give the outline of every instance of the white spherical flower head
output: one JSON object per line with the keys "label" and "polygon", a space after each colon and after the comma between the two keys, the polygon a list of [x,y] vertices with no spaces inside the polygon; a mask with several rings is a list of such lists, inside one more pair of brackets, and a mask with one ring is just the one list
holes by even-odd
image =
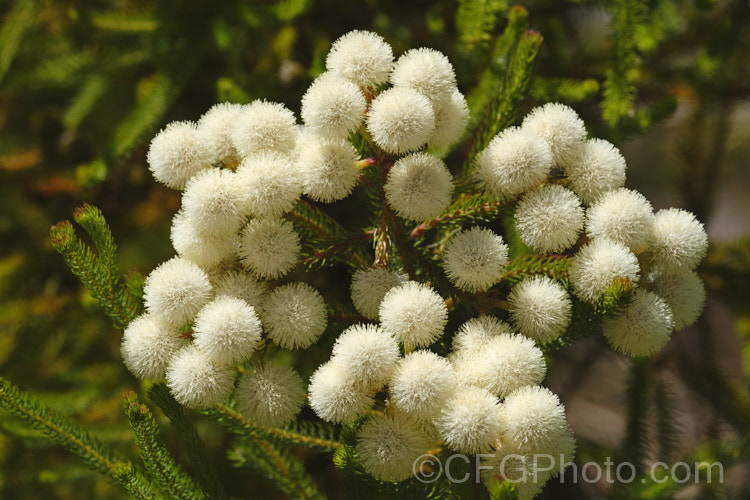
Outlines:
{"label": "white spherical flower head", "polygon": [[512,330],[510,326],[495,316],[485,315],[470,319],[462,324],[453,338],[452,345],[452,350],[455,355],[462,355],[468,353],[476,353],[482,350],[489,340],[497,336],[504,334],[513,334]]}
{"label": "white spherical flower head", "polygon": [[326,203],[340,200],[348,196],[357,184],[360,175],[360,171],[356,164],[359,159],[356,149],[345,140],[327,140],[309,133],[301,133],[295,151],[295,167],[301,179],[303,192],[314,200]]}
{"label": "white spherical flower head", "polygon": [[546,368],[542,352],[538,349],[533,341],[521,335],[502,334],[490,339],[480,351],[460,353],[453,359],[454,366],[459,382],[469,385],[480,387],[501,398],[520,387],[539,384],[545,376]]}
{"label": "white spherical flower head", "polygon": [[514,323],[521,334],[541,343],[545,343],[555,339],[564,333],[571,321],[572,307],[572,302],[567,292],[561,284],[546,276],[536,276],[525,279],[514,287],[509,294],[510,313]]}
{"label": "white spherical flower head", "polygon": [[218,296],[201,309],[195,320],[194,331],[194,344],[216,362],[222,364],[236,364],[251,356],[260,341],[261,325],[254,308],[241,299],[227,296]]}
{"label": "white spherical flower head", "polygon": [[231,367],[218,363],[194,345],[185,347],[174,356],[167,369],[166,376],[167,385],[175,399],[181,404],[189,408],[198,409],[205,409],[221,403],[226,400],[233,388],[234,378],[234,371]]}
{"label": "white spherical flower head", "polygon": [[332,360],[341,366],[348,372],[353,374],[351,381],[360,386],[369,390],[377,390],[384,386],[389,380],[397,364],[400,354],[398,345],[395,339],[375,325],[355,324],[348,328],[337,338],[332,351]]}
{"label": "white spherical flower head", "polygon": [[240,239],[239,253],[242,263],[258,276],[264,279],[272,279],[282,276],[291,270],[297,262],[300,249],[299,237],[295,232],[292,225],[288,222],[270,219],[254,219],[243,229]]}
{"label": "white spherical flower head", "polygon": [[159,132],[151,142],[147,156],[148,165],[155,179],[170,188],[180,190],[184,188],[188,180],[200,171],[211,167],[212,159],[212,152],[210,147],[199,133],[196,125],[192,122],[172,122]]}
{"label": "white spherical flower head", "polygon": [[179,331],[156,317],[145,313],[129,323],[124,332],[121,347],[121,352],[124,364],[138,379],[144,379],[159,380],[164,378],[166,369],[171,359],[185,342],[180,336]]}
{"label": "white spherical flower head", "polygon": [[694,214],[678,208],[662,209],[655,215],[650,246],[647,255],[656,266],[665,271],[670,270],[690,270],[695,268],[706,254],[708,245],[708,238],[702,223],[698,221]]}
{"label": "white spherical flower head", "polygon": [[199,310],[208,302],[211,292],[211,287],[208,277],[204,271],[191,261],[178,257],[174,257],[159,266],[150,273],[146,280],[144,290],[144,301],[146,309],[152,314],[164,319],[174,326],[179,327],[192,320]]}
{"label": "white spherical flower head", "polygon": [[211,107],[200,119],[198,123],[198,130],[210,148],[211,152],[211,162],[214,163],[227,159],[235,158],[239,155],[233,143],[232,135],[234,127],[238,120],[243,108],[241,104],[225,103],[218,103]]}
{"label": "white spherical flower head", "polygon": [[565,416],[565,410],[558,397],[546,388],[535,386],[527,386],[514,391],[506,397],[501,407],[500,417],[502,428],[502,436],[500,440],[528,454],[550,454],[556,450],[560,442],[568,432],[568,426]]}
{"label": "white spherical flower head", "polygon": [[651,356],[662,349],[668,342],[675,325],[673,314],[665,300],[654,293],[643,289],[636,289],[632,301],[618,317],[605,320],[603,327],[604,335],[610,345],[618,351],[633,357]]}
{"label": "white spherical flower head", "polygon": [[390,75],[393,65],[393,52],[389,44],[379,35],[374,32],[354,30],[345,34],[334,42],[326,60],[326,69],[347,78],[361,87],[373,87],[387,81]]}
{"label": "white spherical flower head", "polygon": [[255,370],[247,372],[240,381],[237,388],[237,400],[240,411],[250,420],[261,425],[269,427],[282,427],[294,420],[304,403],[304,385],[302,380],[292,367],[278,364],[267,364]]}
{"label": "white spherical flower head", "polygon": [[219,232],[206,232],[206,227],[198,224],[193,218],[188,217],[182,212],[178,212],[173,219],[170,236],[174,249],[181,257],[191,261],[203,268],[214,266],[235,256],[237,235],[234,231]]}
{"label": "white spherical flower head", "polygon": [[485,291],[500,280],[508,263],[508,247],[503,241],[502,237],[485,228],[475,226],[467,230],[462,231],[452,236],[446,245],[443,256],[443,266],[448,277],[459,289],[473,293]]}
{"label": "white spherical flower head", "polygon": [[622,188],[605,193],[586,211],[586,232],[592,238],[607,238],[621,243],[633,250],[641,249],[646,245],[651,235],[654,219],[653,209],[649,201],[641,194],[632,190]]}
{"label": "white spherical flower head", "polygon": [[525,118],[522,124],[522,128],[544,139],[551,148],[554,161],[558,166],[568,165],[575,156],[578,149],[586,139],[586,130],[583,122],[575,111],[568,106],[558,103],[548,103],[532,110]]}
{"label": "white spherical flower head", "polygon": [[233,129],[232,141],[239,155],[243,158],[252,154],[268,151],[287,153],[293,149],[297,133],[294,114],[282,104],[265,101],[257,100],[243,107]]}
{"label": "white spherical flower head", "polygon": [[364,119],[367,103],[364,95],[357,84],[335,73],[327,72],[317,77],[302,98],[301,107],[301,116],[307,128],[316,134],[326,138],[337,139],[345,139],[349,133],[358,129]]}
{"label": "white spherical flower head", "polygon": [[254,308],[258,312],[268,292],[268,285],[264,282],[258,281],[247,273],[236,269],[231,269],[222,273],[212,280],[215,296],[224,295],[241,299]]}
{"label": "white spherical flower head", "polygon": [[637,258],[625,245],[603,238],[594,240],[581,248],[571,262],[569,272],[570,282],[574,292],[580,299],[589,302],[593,302],[612,285],[615,279],[625,278],[636,283],[639,278],[640,268]]}
{"label": "white spherical flower head", "polygon": [[678,331],[694,323],[700,315],[705,305],[706,293],[703,283],[697,274],[693,271],[678,271],[676,272],[657,272],[653,278],[654,290],[669,305],[674,317],[675,327]]}
{"label": "white spherical flower head", "polygon": [[182,197],[182,211],[195,225],[200,226],[206,234],[214,234],[234,232],[238,231],[249,212],[246,192],[243,185],[239,180],[238,175],[229,170],[219,169],[210,169],[197,174],[188,182]]}
{"label": "white spherical flower head", "polygon": [[406,87],[417,91],[432,100],[433,103],[441,103],[450,99],[452,90],[456,87],[456,79],[453,67],[448,58],[440,52],[429,48],[410,49],[402,54],[396,62],[391,75],[391,83],[396,87]]}
{"label": "white spherical flower head", "polygon": [[469,110],[467,102],[462,93],[455,87],[451,92],[450,97],[434,106],[435,120],[435,129],[432,136],[428,142],[429,146],[441,148],[449,146],[460,139],[466,127],[469,116]]}
{"label": "white spherical flower head", "polygon": [[414,475],[414,462],[427,451],[432,443],[429,437],[419,423],[405,415],[397,413],[393,414],[372,416],[360,429],[355,450],[359,460],[366,472],[378,480],[393,482],[405,480]]}
{"label": "white spherical flower head", "polygon": [[380,305],[386,293],[394,287],[398,286],[407,281],[406,277],[394,271],[384,268],[371,268],[358,270],[354,273],[351,285],[351,297],[357,311],[367,318],[374,320],[378,319]]}
{"label": "white spherical flower head", "polygon": [[553,163],[551,150],[548,144],[539,136],[517,127],[510,127],[496,136],[478,156],[476,175],[478,182],[486,193],[501,199],[511,199],[521,194],[547,178]]}
{"label": "white spherical flower head", "polygon": [[441,409],[446,400],[456,391],[456,376],[450,363],[444,358],[430,351],[413,351],[400,361],[389,383],[389,390],[390,400],[400,411],[422,420],[430,420],[439,415]]}
{"label": "white spherical flower head", "polygon": [[404,157],[397,161],[390,170],[384,188],[388,204],[401,217],[418,222],[436,217],[449,205],[453,189],[452,176],[442,160],[436,157],[423,153],[415,153]]}
{"label": "white spherical flower head", "polygon": [[500,423],[500,405],[498,399],[488,391],[478,387],[459,387],[443,406],[441,413],[434,421],[435,425],[440,436],[451,450],[461,453],[473,454],[485,452],[499,439],[501,430]]}
{"label": "white spherical flower head", "polygon": [[308,397],[310,405],[317,415],[324,420],[334,423],[349,423],[364,413],[372,406],[373,400],[368,390],[350,382],[351,373],[332,360],[319,367],[310,379],[308,390]]}
{"label": "white spherical flower head", "polygon": [[269,338],[281,347],[288,349],[302,349],[310,346],[321,336],[327,325],[327,312],[324,300],[320,293],[314,288],[306,283],[299,282],[282,285],[276,288],[267,298],[263,306],[261,314],[264,325]]}
{"label": "white spherical flower head", "polygon": [[390,290],[385,296],[381,304],[379,316],[384,330],[395,337],[408,349],[419,347],[427,347],[437,340],[443,333],[447,320],[447,308],[441,296],[430,287],[420,283],[410,281]]}
{"label": "white spherical flower head", "polygon": [[395,87],[382,92],[372,101],[367,120],[367,128],[375,143],[387,152],[401,154],[421,148],[432,136],[435,126],[435,114],[429,99],[413,89],[402,87]]}
{"label": "white spherical flower head", "polygon": [[626,162],[619,150],[607,141],[595,138],[586,141],[576,149],[571,158],[565,166],[565,172],[570,182],[570,187],[586,205],[592,203],[606,192],[623,187],[626,179]]}
{"label": "white spherical flower head", "polygon": [[525,195],[517,205],[514,220],[516,229],[523,242],[531,249],[537,252],[544,253],[561,252],[573,246],[576,242],[584,224],[584,211],[578,198],[573,192],[559,185],[552,184],[537,188]]}
{"label": "white spherical flower head", "polygon": [[237,171],[237,178],[245,196],[249,212],[257,217],[278,217],[291,210],[301,194],[302,186],[298,175],[290,156],[276,152],[263,152],[248,156],[242,162]]}

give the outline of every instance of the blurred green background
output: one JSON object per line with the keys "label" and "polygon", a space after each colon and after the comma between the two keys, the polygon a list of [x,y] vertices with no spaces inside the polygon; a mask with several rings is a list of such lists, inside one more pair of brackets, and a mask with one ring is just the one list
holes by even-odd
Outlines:
{"label": "blurred green background", "polygon": [[[170,218],[179,209],[179,193],[155,184],[144,158],[151,137],[170,120],[196,120],[216,101],[248,102],[258,97],[283,102],[297,113],[303,91],[323,68],[330,42],[351,29],[375,30],[393,45],[396,56],[411,47],[428,46],[445,52],[455,65],[460,89],[469,95],[487,69],[501,75],[504,67],[494,43],[504,28],[511,5],[503,0],[338,2],[329,0],[241,1],[60,1],[4,0],[0,10],[0,374],[66,413],[125,454],[138,459],[119,401],[122,390],[140,386],[120,362],[120,335],[48,243],[49,228],[85,201],[101,208],[120,246],[121,270],[138,269],[145,274],[173,254],[169,239]],[[678,334],[648,366],[649,459],[694,461],[698,458],[725,462],[725,485],[667,485],[662,498],[750,498],[750,73],[750,4],[745,0],[650,0],[584,1],[534,0],[520,3],[528,12],[529,25],[545,38],[528,94],[520,103],[517,118],[542,101],[565,101],[581,114],[592,136],[605,138],[620,147],[629,165],[627,185],[644,193],[657,209],[675,205],[693,211],[706,225],[711,241],[710,253],[699,271],[708,288],[708,308],[698,324]],[[608,349],[600,338],[590,338],[554,354],[546,384],[562,398],[579,441],[579,460],[601,460],[623,449],[626,432],[625,410],[630,361]],[[125,494],[11,416],[0,413],[0,498],[118,498]],[[270,499],[282,495],[251,471],[229,467],[226,435],[196,419],[235,496]],[[638,487],[619,489],[603,480],[593,484],[549,484],[543,498],[640,497]],[[339,498],[335,473],[324,459],[307,463],[331,498]],[[338,289],[322,293],[344,296],[349,283],[342,280]]]}

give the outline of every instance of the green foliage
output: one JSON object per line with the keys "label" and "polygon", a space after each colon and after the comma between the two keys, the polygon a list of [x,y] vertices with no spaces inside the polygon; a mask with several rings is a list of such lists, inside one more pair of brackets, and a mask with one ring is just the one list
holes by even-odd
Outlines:
{"label": "green foliage", "polygon": [[470,123],[468,129],[473,139],[470,152],[463,170],[464,175],[470,172],[473,158],[488,145],[492,138],[512,123],[518,104],[525,96],[531,79],[532,67],[542,43],[542,37],[539,33],[528,30],[528,12],[520,6],[510,8],[508,24],[502,36],[498,37],[493,50],[492,63],[485,71],[475,91],[469,94],[468,102],[473,116],[481,118]]}
{"label": "green foliage", "polygon": [[509,5],[503,0],[459,0],[456,15],[456,28],[458,32],[459,40],[465,50],[471,50],[478,46],[486,44],[490,41],[492,33],[497,22],[498,14],[507,9]]}
{"label": "green foliage", "polygon": [[63,257],[70,268],[81,280],[118,329],[122,329],[139,313],[140,303],[121,286],[116,258],[116,248],[108,226],[101,213],[98,209],[89,205],[84,205],[75,211],[74,218],[92,238],[97,251],[96,255],[75,234],[72,224],[68,221],[64,221],[52,227],[50,231],[50,238],[53,246]]}
{"label": "green foliage", "polygon": [[232,432],[239,436],[255,438],[281,445],[303,447],[324,452],[336,451],[342,444],[334,439],[330,430],[323,424],[300,424],[298,428],[291,430],[266,427],[253,423],[236,411],[226,406],[220,405],[215,408],[203,411],[207,416],[225,426]]}
{"label": "green foliage", "polygon": [[611,125],[617,124],[624,117],[631,113],[636,91],[635,85],[638,75],[640,59],[636,51],[635,34],[636,27],[642,22],[642,18],[645,14],[645,7],[640,0],[615,0],[611,5],[613,20],[612,46],[610,63],[606,73],[602,106],[603,118]]}
{"label": "green foliage", "polygon": [[214,464],[208,456],[205,446],[193,424],[190,420],[186,409],[176,402],[164,383],[156,383],[148,392],[149,399],[159,406],[164,413],[169,419],[177,435],[181,438],[193,467],[196,479],[209,498],[218,499],[226,499],[226,494],[220,480]]}
{"label": "green foliage", "polygon": [[180,467],[161,439],[157,422],[147,407],[139,402],[135,393],[128,391],[122,395],[122,404],[135,436],[139,453],[149,474],[159,486],[162,493],[165,497],[179,500],[187,500],[207,498],[199,489],[193,480]]}
{"label": "green foliage", "polygon": [[11,10],[7,15],[0,30],[0,83],[3,80],[13,60],[17,53],[22,37],[32,24],[34,20],[34,16],[36,8],[33,0],[16,0]]}
{"label": "green foliage", "polygon": [[130,462],[124,461],[73,423],[56,415],[55,411],[36,402],[29,395],[24,393],[5,379],[0,378],[0,407],[13,414],[60,445],[79,456],[89,467],[103,474],[110,476],[136,498],[153,498],[153,488]]}

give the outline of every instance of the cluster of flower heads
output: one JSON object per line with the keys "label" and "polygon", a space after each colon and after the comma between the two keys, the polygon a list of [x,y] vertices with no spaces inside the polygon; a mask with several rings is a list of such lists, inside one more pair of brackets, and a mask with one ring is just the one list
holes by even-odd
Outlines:
{"label": "cluster of flower heads", "polygon": [[[624,188],[626,164],[618,149],[604,140],[588,139],[584,124],[570,107],[551,103],[532,110],[521,125],[500,132],[475,159],[475,181],[486,196],[514,206],[515,230],[530,251],[542,254],[573,252],[568,283],[538,274],[516,283],[507,297],[509,323],[488,314],[469,320],[454,333],[450,353],[443,358],[429,348],[444,336],[448,318],[447,302],[433,288],[385,266],[356,271],[351,284],[351,299],[359,314],[374,322],[351,325],[337,338],[329,360],[311,376],[306,399],[320,418],[335,423],[351,423],[365,415],[356,451],[363,468],[377,479],[397,482],[413,475],[414,459],[441,444],[459,453],[493,453],[487,477],[514,477],[504,458],[549,454],[565,461],[517,486],[523,498],[532,497],[572,456],[576,445],[558,397],[540,386],[547,370],[539,345],[563,335],[571,324],[573,298],[593,303],[619,279],[638,284],[632,301],[619,316],[605,321],[604,336],[616,349],[633,356],[653,354],[666,344],[672,331],[696,321],[706,294],[694,269],[705,253],[708,240],[701,224],[688,212],[673,208],[656,212],[640,193]],[[171,123],[152,140],[147,163],[157,181],[182,192],[182,205],[172,224],[171,238],[177,256],[157,267],[147,278],[144,294],[146,313],[127,326],[121,349],[126,366],[140,379],[165,379],[175,398],[188,407],[203,408],[222,403],[235,388],[235,367],[252,360],[236,387],[238,406],[249,419],[261,425],[282,426],[294,419],[305,401],[305,384],[291,366],[259,361],[254,354],[265,341],[287,349],[305,349],[317,341],[327,326],[327,307],[320,293],[305,282],[277,283],[297,265],[301,239],[284,217],[303,195],[321,204],[340,200],[352,193],[369,161],[360,159],[349,138],[358,133],[391,160],[383,188],[385,201],[396,215],[416,223],[439,216],[451,202],[454,180],[442,159],[433,152],[460,140],[468,119],[468,104],[457,88],[453,67],[444,54],[428,48],[408,50],[395,61],[391,47],[374,32],[353,31],[336,40],[327,56],[325,73],[316,78],[301,100],[301,126],[285,105],[259,100],[247,105],[217,104],[196,122]],[[478,225],[455,233],[441,249],[442,267],[449,281],[464,293],[483,293],[504,279],[510,251],[500,235]]]}
{"label": "cluster of flower heads", "polygon": [[[649,201],[639,192],[625,188],[626,161],[613,145],[601,139],[588,139],[584,123],[570,107],[551,102],[535,109],[525,117],[520,127],[511,127],[498,134],[477,159],[476,180],[486,195],[515,204],[514,223],[521,240],[533,252],[543,254],[575,252],[569,268],[570,286],[577,299],[593,303],[618,280],[626,280],[638,286],[631,302],[619,316],[605,321],[604,336],[615,349],[632,356],[652,355],[666,345],[673,330],[682,328],[696,321],[704,305],[706,290],[694,270],[707,252],[707,236],[702,224],[690,212],[675,208],[664,209],[655,213]],[[540,342],[549,342],[564,332],[570,322],[572,301],[561,284],[548,278],[536,276],[519,283],[509,294],[510,315],[520,332]],[[469,280],[470,271],[458,275],[450,261],[451,255],[446,247],[445,269],[460,288],[471,291],[483,284],[480,279],[498,272],[496,268],[474,269],[475,280]],[[483,259],[492,260],[486,239],[475,238],[471,245],[476,249],[484,248]]]}

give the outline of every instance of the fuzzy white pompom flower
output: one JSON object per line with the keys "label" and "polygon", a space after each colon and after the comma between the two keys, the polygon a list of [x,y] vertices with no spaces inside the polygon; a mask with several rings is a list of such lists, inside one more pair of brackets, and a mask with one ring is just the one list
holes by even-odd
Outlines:
{"label": "fuzzy white pompom flower", "polygon": [[166,376],[167,385],[177,402],[187,407],[195,409],[205,409],[216,405],[225,401],[233,389],[234,371],[231,367],[218,363],[193,344],[185,347],[174,356],[167,369]]}
{"label": "fuzzy white pompom flower", "polygon": [[199,133],[195,122],[171,122],[155,136],[151,142],[147,156],[147,161],[150,169],[156,180],[173,189],[182,190],[189,179],[203,169],[211,168],[212,154],[210,147]]}
{"label": "fuzzy white pompom flower", "polygon": [[331,360],[319,367],[310,379],[308,390],[308,397],[310,405],[317,415],[324,420],[334,423],[349,423],[367,411],[374,401],[368,390],[364,389],[350,381],[352,374],[335,361]]}
{"label": "fuzzy white pompom flower", "polygon": [[637,250],[645,246],[651,234],[654,220],[653,210],[649,201],[640,193],[625,188],[621,188],[616,190],[610,191],[600,197],[586,212],[586,232],[592,238],[605,238],[622,243],[633,250]]}
{"label": "fuzzy white pompom flower", "polygon": [[212,279],[213,288],[216,296],[224,295],[241,299],[258,311],[263,302],[268,291],[268,284],[255,279],[247,273],[236,269],[231,269],[220,274]]}
{"label": "fuzzy white pompom flower", "polygon": [[232,138],[233,130],[243,109],[243,105],[224,102],[216,104],[209,109],[200,119],[198,123],[198,128],[199,132],[209,146],[212,154],[210,162],[215,163],[226,159],[238,157],[238,153],[234,145]]}
{"label": "fuzzy white pompom flower", "polygon": [[647,255],[656,266],[664,271],[671,270],[677,271],[694,269],[706,254],[708,245],[707,235],[702,223],[698,221],[694,214],[678,208],[662,209],[655,215],[650,243]]}
{"label": "fuzzy white pompom flower", "polygon": [[356,149],[345,140],[328,140],[308,132],[303,132],[298,139],[295,154],[295,167],[301,179],[303,192],[314,200],[327,203],[340,200],[349,195],[357,184],[360,175],[360,171],[356,164],[359,159]]}
{"label": "fuzzy white pompom flower", "polygon": [[523,242],[531,249],[537,252],[544,253],[561,252],[574,245],[584,225],[584,211],[578,198],[573,192],[559,185],[552,184],[537,188],[527,193],[520,201],[516,209],[514,220],[516,229]]}
{"label": "fuzzy white pompom flower", "polygon": [[558,103],[548,103],[532,110],[523,120],[522,128],[537,135],[546,141],[550,146],[554,162],[559,166],[568,165],[575,156],[577,151],[585,140],[587,135],[584,123],[573,109],[566,105]]}
{"label": "fuzzy white pompom flower", "polygon": [[542,353],[532,340],[521,335],[501,334],[489,339],[480,350],[459,352],[452,360],[459,382],[469,385],[480,387],[501,398],[518,388],[529,385],[539,384],[543,379],[546,372],[546,366]]}
{"label": "fuzzy white pompom flower", "polygon": [[468,353],[475,353],[481,351],[488,341],[497,336],[504,334],[513,334],[512,330],[510,326],[495,316],[485,315],[470,319],[461,325],[453,338],[452,345],[452,350],[454,355],[462,355]]}
{"label": "fuzzy white pompom flower", "polygon": [[372,416],[360,429],[355,450],[359,460],[366,472],[378,480],[392,482],[405,480],[414,474],[414,464],[418,457],[427,452],[431,444],[431,440],[420,424],[406,415],[396,413],[392,414]]}
{"label": "fuzzy white pompom flower", "polygon": [[405,276],[389,269],[377,267],[378,268],[361,269],[356,271],[353,276],[351,286],[351,297],[356,310],[369,319],[378,319],[380,305],[384,297],[389,290],[404,283],[407,279]]}
{"label": "fuzzy white pompom flower", "polygon": [[455,87],[451,92],[449,98],[439,103],[434,105],[435,121],[435,128],[432,136],[428,142],[429,146],[441,148],[446,147],[454,143],[460,139],[466,127],[469,116],[469,108],[466,100],[462,93]]}
{"label": "fuzzy white pompom flower", "polygon": [[586,141],[578,147],[565,166],[565,172],[570,182],[570,187],[584,203],[590,204],[606,192],[623,187],[626,179],[626,162],[619,150],[607,141],[595,138]]}
{"label": "fuzzy white pompom flower", "polygon": [[637,289],[630,304],[617,317],[605,320],[603,327],[603,333],[609,344],[620,352],[633,357],[653,355],[664,347],[669,340],[675,325],[673,314],[666,301],[654,293],[644,289]]}
{"label": "fuzzy white pompom flower", "polygon": [[249,210],[246,191],[237,174],[229,170],[219,169],[210,169],[196,174],[187,184],[182,197],[182,212],[196,225],[200,227],[205,234],[218,234],[238,231],[248,214]]}
{"label": "fuzzy white pompom flower", "polygon": [[452,176],[442,160],[438,158],[425,153],[415,153],[404,157],[397,161],[390,170],[384,188],[388,204],[400,216],[417,222],[436,217],[449,205],[453,191]]}
{"label": "fuzzy white pompom flower", "polygon": [[367,128],[375,143],[388,153],[404,153],[418,149],[428,142],[435,130],[435,114],[429,99],[413,89],[402,87],[395,87],[384,91],[377,96],[371,104],[367,120]]}
{"label": "fuzzy white pompom flower", "polygon": [[327,312],[324,300],[320,293],[313,287],[303,282],[284,284],[278,287],[271,292],[265,301],[261,313],[263,323],[269,338],[281,347],[289,349],[302,349],[310,346],[322,335],[327,325]]}
{"label": "fuzzy white pompom flower", "polygon": [[582,247],[571,261],[569,272],[570,282],[574,292],[580,299],[589,302],[593,302],[612,285],[616,278],[625,278],[636,283],[639,278],[640,268],[637,258],[625,245],[601,237]]}
{"label": "fuzzy white pompom flower", "polygon": [[305,401],[303,381],[293,368],[289,366],[268,363],[252,371],[248,371],[239,382],[236,393],[240,412],[250,420],[261,425],[271,427],[281,427],[289,423],[296,417]]}
{"label": "fuzzy white pompom flower", "polygon": [[239,114],[233,130],[232,141],[239,155],[243,158],[252,154],[268,151],[287,153],[293,149],[297,133],[294,114],[282,104],[257,99],[250,104],[244,106]]}
{"label": "fuzzy white pompom flower", "polygon": [[171,359],[185,342],[178,331],[165,322],[150,314],[144,314],[130,322],[124,332],[121,347],[122,359],[127,368],[139,379],[159,380],[163,378],[167,367]]}
{"label": "fuzzy white pompom flower", "polygon": [[572,311],[572,302],[567,292],[560,283],[546,276],[534,276],[524,280],[513,287],[508,297],[511,316],[515,325],[521,334],[531,338],[540,343],[546,343],[559,337],[566,329],[570,323]]}
{"label": "fuzzy white pompom flower", "polygon": [[408,354],[405,358],[401,359],[389,383],[389,389],[390,401],[401,411],[414,417],[424,420],[429,420],[438,415],[444,403],[454,392],[456,388],[456,377],[451,364],[444,358],[430,351],[420,350]]}
{"label": "fuzzy white pompom flower", "polygon": [[204,271],[191,261],[178,257],[174,257],[160,265],[149,274],[146,280],[144,290],[144,301],[146,309],[152,314],[164,319],[174,326],[179,327],[192,320],[199,310],[208,302],[211,292],[211,287],[208,277]]}
{"label": "fuzzy white pompom flower", "polygon": [[443,334],[447,319],[447,308],[441,296],[429,286],[413,281],[408,281],[402,285],[392,288],[384,297],[381,303],[379,313],[381,324],[385,331],[391,334],[397,339],[408,349],[429,346]]}
{"label": "fuzzy white pompom flower", "polygon": [[546,179],[549,174],[553,162],[551,148],[540,136],[518,127],[509,127],[493,138],[487,147],[479,154],[476,175],[478,182],[486,193],[501,199],[509,199],[521,194]]}
{"label": "fuzzy white pompom flower", "polygon": [[333,139],[345,139],[349,133],[359,128],[364,119],[367,103],[364,95],[357,84],[335,73],[328,72],[322,74],[316,78],[302,98],[301,107],[301,116],[307,128],[317,135]]}
{"label": "fuzzy white pompom flower", "polygon": [[450,99],[452,90],[456,87],[456,79],[454,69],[448,58],[442,53],[433,49],[424,48],[411,49],[402,54],[396,62],[390,80],[395,87],[406,87],[417,91],[435,103],[441,103]]}
{"label": "fuzzy white pompom flower", "polygon": [[260,321],[253,307],[241,299],[227,296],[218,296],[201,309],[195,320],[194,331],[194,344],[216,362],[222,364],[236,364],[249,357],[256,348],[260,340],[261,330]]}
{"label": "fuzzy white pompom flower", "polygon": [[473,293],[485,291],[500,280],[508,263],[508,248],[501,236],[495,234],[489,229],[474,226],[452,236],[446,245],[443,256],[443,266],[448,277],[459,289]]}
{"label": "fuzzy white pompom flower", "polygon": [[343,35],[333,43],[326,60],[326,68],[330,71],[338,74],[352,81],[361,87],[373,87],[388,80],[393,66],[393,52],[389,44],[379,35],[374,32],[354,30]]}
{"label": "fuzzy white pompom flower", "polygon": [[440,436],[449,448],[460,453],[476,454],[486,451],[499,439],[501,430],[500,421],[500,405],[498,399],[488,391],[480,387],[469,386],[457,388],[453,395],[444,404],[440,415],[433,421]]}
{"label": "fuzzy white pompom flower", "polygon": [[237,249],[236,244],[237,237],[236,232],[232,231],[219,233],[206,231],[206,227],[195,222],[192,218],[188,217],[182,212],[178,212],[173,219],[170,236],[174,249],[181,257],[191,261],[203,268],[214,266],[234,257]]}
{"label": "fuzzy white pompom flower", "polygon": [[699,276],[693,271],[678,271],[676,272],[657,272],[652,279],[654,290],[669,306],[673,314],[676,330],[680,330],[694,323],[700,315],[705,305],[706,293],[704,285]]}
{"label": "fuzzy white pompom flower", "polygon": [[332,360],[352,375],[350,380],[361,387],[371,390],[379,389],[387,383],[396,367],[400,354],[398,345],[395,339],[375,325],[361,324],[355,324],[346,329],[337,339],[332,349]]}
{"label": "fuzzy white pompom flower", "polygon": [[558,443],[567,434],[568,426],[565,416],[565,410],[558,397],[546,388],[537,386],[525,386],[514,391],[506,397],[501,407],[502,441],[508,443],[529,454],[549,454],[559,447]]}
{"label": "fuzzy white pompom flower", "polygon": [[283,276],[293,268],[297,261],[300,249],[299,237],[294,230],[292,225],[285,221],[269,219],[252,219],[241,233],[239,253],[242,263],[258,276],[265,279]]}
{"label": "fuzzy white pompom flower", "polygon": [[245,157],[237,171],[238,182],[243,189],[249,212],[257,217],[278,217],[291,210],[301,194],[302,187],[291,157],[285,154],[270,151],[258,153]]}

